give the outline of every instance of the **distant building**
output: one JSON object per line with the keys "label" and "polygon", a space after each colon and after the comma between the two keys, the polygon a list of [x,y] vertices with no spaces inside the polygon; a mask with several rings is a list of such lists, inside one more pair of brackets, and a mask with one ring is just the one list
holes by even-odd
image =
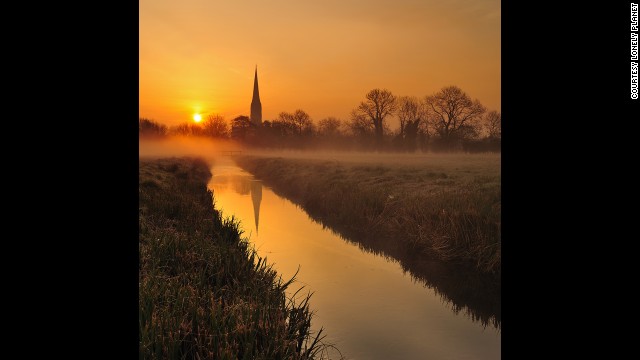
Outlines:
{"label": "distant building", "polygon": [[257,65],[255,71],[254,83],[253,96],[251,104],[250,120],[254,125],[259,126],[262,124],[262,108],[260,100],[259,93],[257,73]]}

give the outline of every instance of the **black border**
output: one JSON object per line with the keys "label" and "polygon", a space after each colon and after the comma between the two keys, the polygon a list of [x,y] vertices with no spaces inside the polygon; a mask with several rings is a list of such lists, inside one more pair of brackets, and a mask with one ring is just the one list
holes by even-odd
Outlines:
{"label": "black border", "polygon": [[630,3],[638,1],[602,3],[541,4],[502,1],[502,114],[503,120],[502,165],[503,270],[502,355],[505,359],[525,357],[548,358],[570,351],[572,358],[582,352],[590,352],[594,345],[602,344],[598,330],[613,324],[597,324],[608,317],[593,314],[616,307],[603,297],[616,297],[601,289],[612,281],[606,271],[620,267],[610,261],[623,262],[620,252],[606,245],[612,240],[619,241],[618,228],[624,225],[616,199],[626,199],[635,186],[628,177],[618,175],[631,164],[624,158],[633,152],[635,132],[628,126],[639,119],[640,101],[630,99]]}
{"label": "black border", "polygon": [[[38,40],[31,57],[38,65],[34,90],[40,100],[35,106],[41,107],[35,161],[39,174],[41,196],[33,208],[39,216],[34,229],[39,239],[30,250],[37,253],[38,279],[43,282],[42,287],[32,291],[39,300],[35,305],[40,311],[35,323],[26,326],[29,331],[38,334],[37,346],[30,347],[28,352],[41,351],[46,355],[61,354],[65,357],[136,358],[138,351],[138,112],[138,2],[96,4],[66,4],[42,15],[37,34]],[[34,340],[24,340],[30,345]]]}

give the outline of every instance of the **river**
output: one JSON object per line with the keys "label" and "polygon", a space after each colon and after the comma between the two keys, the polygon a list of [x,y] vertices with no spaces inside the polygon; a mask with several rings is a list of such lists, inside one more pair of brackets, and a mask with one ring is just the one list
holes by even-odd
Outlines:
{"label": "river", "polygon": [[297,281],[289,287],[290,293],[304,286],[302,293],[312,292],[310,307],[315,314],[312,321],[315,332],[323,327],[324,342],[335,345],[346,359],[501,359],[501,337],[500,330],[473,320],[465,311],[454,311],[443,296],[408,274],[396,260],[363,250],[352,242],[347,241],[311,219],[301,208],[277,194],[226,158],[218,159],[211,171],[213,175],[208,187],[214,192],[215,207],[226,217],[233,216],[240,221],[244,234],[260,255],[270,262],[285,281],[297,273]]}

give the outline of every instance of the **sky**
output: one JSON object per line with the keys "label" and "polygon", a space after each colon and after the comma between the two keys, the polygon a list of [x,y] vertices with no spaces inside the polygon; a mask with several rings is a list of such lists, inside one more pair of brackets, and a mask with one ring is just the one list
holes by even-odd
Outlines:
{"label": "sky", "polygon": [[239,115],[249,115],[253,86],[254,71],[257,65],[263,121],[276,119],[279,113],[303,109],[315,122],[330,116],[348,120],[350,112],[364,100],[366,93],[375,88],[388,89],[395,95],[423,98],[451,85],[457,86],[491,110],[501,111],[501,15],[500,0],[172,0],[139,0],[139,116],[170,126],[192,121],[195,113],[204,115],[220,114],[229,121]]}

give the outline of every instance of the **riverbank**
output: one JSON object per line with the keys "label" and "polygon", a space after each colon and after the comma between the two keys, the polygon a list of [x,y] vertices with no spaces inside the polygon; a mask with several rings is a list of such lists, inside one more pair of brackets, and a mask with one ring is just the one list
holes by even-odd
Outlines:
{"label": "riverbank", "polygon": [[312,158],[243,156],[235,157],[238,165],[262,180],[269,186],[301,206],[315,219],[329,226],[346,237],[356,241],[369,250],[386,253],[398,258],[410,255],[414,258],[434,259],[463,268],[472,268],[499,281],[501,276],[501,197],[499,156],[459,155],[434,155],[419,157],[408,157],[406,162],[400,157],[379,157],[376,162],[376,154],[368,155],[367,160],[346,157],[330,159]]}
{"label": "riverbank", "polygon": [[206,359],[248,358],[255,359],[311,359],[320,357],[326,348],[321,343],[322,334],[311,334],[310,296],[287,297],[285,292],[294,280],[282,280],[274,270],[249,247],[235,221],[223,218],[220,212],[213,207],[213,195],[206,187],[211,176],[210,167],[204,160],[192,158],[173,158],[169,159],[141,159],[139,163],[139,359],[201,358]]}

